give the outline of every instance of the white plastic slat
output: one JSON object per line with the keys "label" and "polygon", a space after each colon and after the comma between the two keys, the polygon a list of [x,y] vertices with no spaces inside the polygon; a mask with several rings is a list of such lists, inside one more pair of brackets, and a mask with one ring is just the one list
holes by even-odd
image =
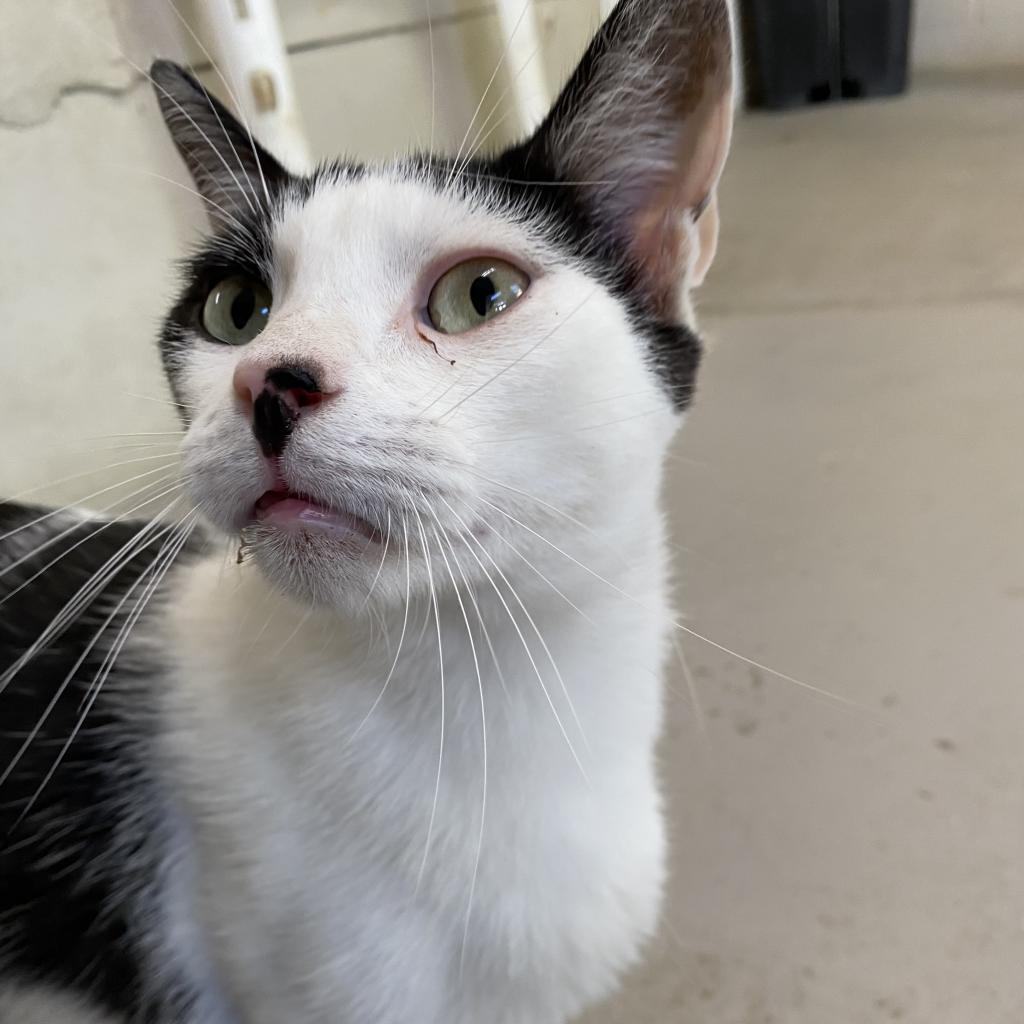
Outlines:
{"label": "white plastic slat", "polygon": [[254,135],[290,169],[300,171],[308,169],[311,161],[288,61],[288,57],[274,0],[205,0],[195,5],[202,33],[210,44],[219,69],[230,87],[231,99],[248,123]]}
{"label": "white plastic slat", "polygon": [[546,114],[551,99],[545,74],[542,47],[535,0],[498,0],[497,8],[506,50],[505,59],[521,126],[525,131],[537,126]]}

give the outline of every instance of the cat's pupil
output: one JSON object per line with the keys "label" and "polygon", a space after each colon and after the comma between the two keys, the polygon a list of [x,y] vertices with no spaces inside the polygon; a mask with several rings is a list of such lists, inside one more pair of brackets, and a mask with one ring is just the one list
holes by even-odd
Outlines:
{"label": "cat's pupil", "polygon": [[235,327],[240,330],[248,323],[252,316],[255,308],[255,295],[252,288],[243,288],[232,301],[230,308],[231,319]]}
{"label": "cat's pupil", "polygon": [[483,276],[475,278],[470,288],[470,298],[474,308],[482,318],[486,315],[492,302],[498,295],[494,285],[490,278]]}

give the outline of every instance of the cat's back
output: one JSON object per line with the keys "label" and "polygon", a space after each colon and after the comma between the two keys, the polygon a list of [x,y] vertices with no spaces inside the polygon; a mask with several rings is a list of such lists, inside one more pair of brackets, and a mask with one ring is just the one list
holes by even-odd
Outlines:
{"label": "cat's back", "polygon": [[107,522],[82,514],[7,503],[0,505],[0,997],[9,998],[13,987],[31,982],[80,994],[92,1003],[126,1015],[139,1013],[144,985],[140,962],[139,910],[155,899],[164,822],[163,802],[146,753],[152,707],[149,697],[161,666],[136,645],[124,660],[112,658],[146,589],[147,575],[161,547],[158,531],[141,523]]}

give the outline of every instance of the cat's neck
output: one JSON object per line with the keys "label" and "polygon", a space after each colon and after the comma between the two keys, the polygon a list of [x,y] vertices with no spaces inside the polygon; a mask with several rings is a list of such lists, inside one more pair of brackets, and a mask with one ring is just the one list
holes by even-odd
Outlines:
{"label": "cat's neck", "polygon": [[[590,702],[602,703],[602,687],[613,693],[617,676],[633,669],[653,679],[661,665],[659,634],[669,620],[663,526],[653,503],[642,515],[637,508],[623,509],[622,524],[616,530],[571,527],[565,522],[546,531],[545,539],[528,534],[515,555],[489,561],[482,551],[449,549],[447,563],[438,553],[434,559],[434,592],[416,592],[406,601],[373,596],[353,613],[305,606],[280,594],[251,563],[225,569],[221,561],[202,562],[183,573],[172,606],[170,629],[185,668],[220,691],[228,702],[266,703],[266,716],[345,703],[346,732],[373,709],[407,698],[432,701],[443,670],[449,696],[502,693],[503,700],[528,692],[525,703],[555,704],[566,717],[576,713],[564,691],[576,686]],[[476,577],[469,586],[454,565],[466,568],[478,557]],[[615,668],[604,677],[595,668],[603,656]]]}
{"label": "cat's neck", "polygon": [[[168,608],[170,669],[161,724],[166,763],[194,835],[203,909],[216,921],[242,863],[245,878],[259,880],[257,899],[246,890],[246,941],[271,941],[285,920],[326,963],[321,973],[328,978],[340,957],[324,940],[353,891],[393,921],[416,905],[424,945],[457,965],[471,886],[475,921],[489,922],[470,944],[495,943],[495,964],[508,952],[509,935],[490,933],[491,921],[507,921],[508,891],[540,892],[540,902],[565,907],[568,892],[591,935],[611,892],[605,880],[621,869],[624,844],[644,852],[634,870],[646,887],[641,914],[652,919],[662,870],[653,753],[662,718],[661,668],[669,625],[660,519],[654,509],[613,533],[598,529],[558,538],[572,559],[531,549],[544,578],[514,558],[503,563],[507,580],[439,590],[404,602],[371,603],[357,615],[310,609],[279,595],[251,564],[228,568],[215,558],[183,570]],[[621,835],[608,839],[608,820],[621,821]],[[274,957],[258,949],[259,973]],[[564,877],[563,860],[573,863],[572,878]]]}

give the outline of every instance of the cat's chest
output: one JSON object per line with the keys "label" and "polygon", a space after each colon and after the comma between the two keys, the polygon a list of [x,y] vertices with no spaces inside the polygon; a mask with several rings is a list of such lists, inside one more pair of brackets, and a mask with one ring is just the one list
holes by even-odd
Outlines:
{"label": "cat's chest", "polygon": [[[444,693],[437,645],[426,641],[388,682],[380,660],[355,656],[328,669],[283,647],[257,652],[192,649],[180,684],[186,689],[169,742],[194,820],[199,883],[195,910],[246,1024],[356,1022],[504,1021],[542,1024],[557,991],[568,1011],[606,982],[580,960],[621,962],[653,920],[661,878],[662,841],[651,751],[657,728],[657,685],[648,668],[584,642],[551,636],[559,673],[545,672],[498,636],[491,637],[504,669],[500,682],[483,654],[452,629],[443,633]],[[613,717],[595,690],[611,673],[630,698]]]}

